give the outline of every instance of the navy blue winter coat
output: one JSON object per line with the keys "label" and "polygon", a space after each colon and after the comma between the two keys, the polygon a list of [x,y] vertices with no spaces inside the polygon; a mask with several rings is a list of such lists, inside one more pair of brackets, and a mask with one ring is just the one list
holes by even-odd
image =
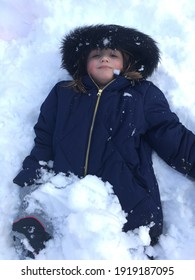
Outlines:
{"label": "navy blue winter coat", "polygon": [[128,221],[123,230],[133,229],[141,225],[145,225],[153,222],[153,226],[150,231],[151,237],[156,239],[162,232],[162,226],[163,218],[158,186],[154,173],[152,163],[152,150],[156,151],[168,164],[186,175],[195,177],[195,136],[180,123],[177,116],[171,112],[168,104],[162,92],[152,83],[148,81],[140,81],[133,84],[124,77],[119,76],[98,95],[98,89],[91,79],[87,76],[82,79],[88,93],[75,92],[73,88],[67,86],[67,82],[61,82],[55,85],[41,107],[41,112],[35,128],[35,145],[30,154],[23,162],[23,168],[13,181],[19,185],[32,184],[39,174],[37,170],[40,168],[39,161],[45,161],[54,160],[53,168],[56,173],[61,172],[67,173],[71,172],[81,177],[87,174],[95,175],[112,184],[115,193],[118,197],[123,209],[128,213]]}

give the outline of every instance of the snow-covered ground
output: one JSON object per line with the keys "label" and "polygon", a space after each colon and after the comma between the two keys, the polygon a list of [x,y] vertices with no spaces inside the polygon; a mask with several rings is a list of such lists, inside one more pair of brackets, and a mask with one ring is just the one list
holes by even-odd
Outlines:
{"label": "snow-covered ground", "polygon": [[[11,225],[19,204],[19,187],[13,184],[12,180],[19,170],[24,158],[32,148],[34,135],[33,127],[39,113],[39,107],[55,83],[60,80],[68,78],[66,71],[60,70],[60,58],[59,47],[62,36],[71,29],[77,26],[96,23],[114,23],[136,28],[152,36],[159,44],[162,54],[161,66],[151,79],[166,95],[172,109],[179,117],[182,123],[195,133],[195,42],[194,38],[195,22],[195,0],[125,0],[90,1],[70,0],[0,0],[0,176],[0,259],[5,260],[18,259],[12,244],[11,235]],[[158,245],[152,249],[149,245],[148,228],[142,227],[133,232],[123,233],[121,229],[125,221],[125,216],[110,185],[93,176],[89,176],[80,180],[74,175],[67,179],[62,173],[56,176],[49,174],[44,175],[45,182],[34,194],[34,198],[39,197],[42,201],[42,205],[54,219],[55,232],[54,239],[49,241],[46,248],[38,255],[36,259],[109,259],[146,259],[144,249],[148,254],[152,254],[158,259],[195,259],[195,182],[191,181],[170,168],[154,153],[154,166],[160,189],[165,221],[164,232]],[[49,202],[45,203],[46,191]]]}

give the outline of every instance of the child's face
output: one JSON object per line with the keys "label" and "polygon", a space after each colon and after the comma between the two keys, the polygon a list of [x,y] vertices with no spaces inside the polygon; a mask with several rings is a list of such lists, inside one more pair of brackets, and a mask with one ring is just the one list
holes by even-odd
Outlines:
{"label": "child's face", "polygon": [[121,71],[123,67],[123,57],[121,52],[117,50],[107,49],[95,49],[97,50],[92,50],[89,54],[87,61],[87,71],[98,85],[100,86],[104,86],[112,80],[113,80],[114,76],[114,70],[119,70]]}

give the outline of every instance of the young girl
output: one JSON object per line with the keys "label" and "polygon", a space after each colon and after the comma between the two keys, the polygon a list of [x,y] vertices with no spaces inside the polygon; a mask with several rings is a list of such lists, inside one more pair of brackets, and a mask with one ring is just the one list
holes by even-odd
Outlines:
{"label": "young girl", "polygon": [[[152,151],[154,150],[172,167],[187,176],[195,178],[195,135],[181,124],[177,116],[171,111],[164,95],[153,83],[146,80],[154,71],[157,67],[160,59],[160,53],[156,43],[151,37],[134,29],[115,25],[96,25],[77,28],[68,34],[63,40],[61,49],[62,55],[62,65],[69,73],[73,77],[73,81],[63,81],[56,84],[42,105],[40,115],[35,128],[36,137],[34,146],[29,156],[26,157],[23,163],[23,168],[15,178],[14,183],[26,188],[31,192],[36,184],[36,180],[40,178],[42,168],[48,168],[40,163],[53,161],[53,171],[57,173],[62,172],[66,174],[73,173],[81,178],[89,174],[95,175],[108,182],[112,185],[123,209],[128,214],[127,222],[124,226],[124,231],[132,230],[142,225],[150,226],[151,244],[155,244],[162,232],[163,224],[163,217],[158,186],[152,166]],[[52,231],[47,230],[44,220],[35,215],[25,216],[24,212],[13,224],[14,240],[20,243],[25,236],[36,254],[45,246],[45,242],[52,237]],[[30,230],[34,228],[34,236],[31,240]]]}

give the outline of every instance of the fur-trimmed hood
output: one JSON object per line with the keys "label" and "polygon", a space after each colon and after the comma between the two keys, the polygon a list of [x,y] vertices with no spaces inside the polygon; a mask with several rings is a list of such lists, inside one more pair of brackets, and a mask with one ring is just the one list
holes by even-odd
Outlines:
{"label": "fur-trimmed hood", "polygon": [[160,58],[160,52],[155,41],[149,36],[135,29],[121,26],[117,25],[106,25],[101,24],[97,25],[93,25],[80,27],[76,28],[63,38],[61,47],[62,61],[62,67],[68,71],[71,76],[75,79],[80,77],[86,74],[86,60],[88,55],[91,50],[98,48],[102,49],[104,48],[108,48],[121,50],[133,56],[134,62],[134,70],[140,72],[144,78],[151,76],[153,72],[156,68],[159,62]]}

